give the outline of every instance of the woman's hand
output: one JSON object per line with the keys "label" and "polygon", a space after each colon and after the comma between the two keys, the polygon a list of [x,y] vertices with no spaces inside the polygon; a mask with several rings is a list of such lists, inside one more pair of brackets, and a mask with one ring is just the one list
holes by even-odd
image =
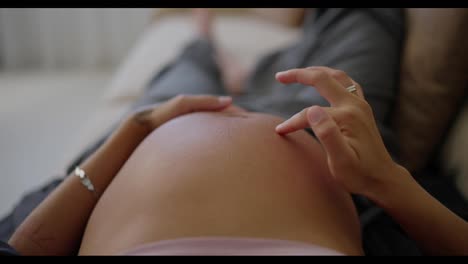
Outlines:
{"label": "woman's hand", "polygon": [[231,105],[232,101],[232,97],[225,96],[195,95],[190,96],[188,95],[179,95],[161,104],[146,106],[136,111],[130,118],[142,125],[150,132],[166,122],[176,117],[193,112],[202,111],[221,111]]}
{"label": "woman's hand", "polygon": [[[331,107],[325,107],[313,106],[305,109],[281,124],[276,129],[279,134],[286,134],[308,127],[312,128],[327,154],[328,164],[330,170],[335,179],[345,187],[349,192],[363,195],[374,201],[390,215],[420,246],[426,253],[438,255],[468,255],[468,225],[466,221],[451,211],[422,188],[406,169],[393,162],[384,145],[376,125],[371,108],[364,99],[361,87],[343,72],[324,67],[312,67],[304,69],[295,69],[279,73],[275,76],[281,83],[290,83],[297,82],[315,87],[321,95],[330,102]],[[349,93],[346,88],[356,84],[357,94]]]}
{"label": "woman's hand", "polygon": [[[330,103],[331,107],[312,106],[303,110],[276,127],[277,134],[287,134],[307,127],[311,127],[327,154],[328,165],[332,175],[340,183],[351,193],[364,195],[372,199],[378,195],[380,187],[385,185],[389,180],[394,179],[397,172],[405,169],[393,162],[384,145],[374,119],[373,113],[371,108],[364,98],[361,87],[344,72],[325,67],[311,67],[303,69],[294,69],[276,74],[277,80],[285,84],[298,82],[307,85],[314,86],[321,95]],[[358,90],[354,93],[348,92],[346,88],[354,85]]]}

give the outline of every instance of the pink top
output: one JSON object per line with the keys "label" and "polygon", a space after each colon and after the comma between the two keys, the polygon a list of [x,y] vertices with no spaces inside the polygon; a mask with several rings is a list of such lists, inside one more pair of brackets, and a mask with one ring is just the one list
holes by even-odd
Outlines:
{"label": "pink top", "polygon": [[160,241],[146,244],[124,251],[121,255],[345,255],[337,251],[312,244],[286,240],[270,239],[248,238],[207,237],[202,237],[198,238],[186,238]]}

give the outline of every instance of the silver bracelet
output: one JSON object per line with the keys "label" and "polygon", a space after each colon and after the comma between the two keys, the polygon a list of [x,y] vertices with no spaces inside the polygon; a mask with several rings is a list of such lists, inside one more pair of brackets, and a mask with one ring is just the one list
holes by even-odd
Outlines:
{"label": "silver bracelet", "polygon": [[77,166],[74,171],[74,174],[79,177],[80,180],[83,185],[91,192],[95,195],[96,195],[95,189],[92,183],[86,174],[84,170],[83,170]]}

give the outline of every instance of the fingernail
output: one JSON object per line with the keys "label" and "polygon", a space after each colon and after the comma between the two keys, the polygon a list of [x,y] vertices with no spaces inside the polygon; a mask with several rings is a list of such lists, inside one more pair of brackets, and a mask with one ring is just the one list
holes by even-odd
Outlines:
{"label": "fingernail", "polygon": [[321,107],[317,106],[313,106],[308,110],[307,115],[309,121],[312,125],[316,124],[322,120],[325,115],[325,113],[323,109]]}
{"label": "fingernail", "polygon": [[232,101],[232,97],[228,96],[222,96],[218,98],[218,100],[221,105],[225,105],[231,102]]}
{"label": "fingernail", "polygon": [[277,132],[281,130],[284,126],[283,122],[282,124],[277,125],[275,129]]}
{"label": "fingernail", "polygon": [[280,77],[285,75],[286,73],[286,71],[281,71],[283,72],[277,72],[275,76],[276,78],[280,78]]}

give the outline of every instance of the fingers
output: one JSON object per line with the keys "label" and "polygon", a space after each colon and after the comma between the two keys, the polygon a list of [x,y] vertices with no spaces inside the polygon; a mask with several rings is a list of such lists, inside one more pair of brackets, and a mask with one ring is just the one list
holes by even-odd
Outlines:
{"label": "fingers", "polygon": [[276,73],[276,79],[281,82],[286,84],[291,83],[301,83],[307,85],[314,86],[315,88],[332,106],[337,105],[349,98],[349,94],[343,85],[329,74],[329,72],[319,69],[293,69],[287,71]]}
{"label": "fingers", "polygon": [[[301,111],[282,123],[278,125],[275,129],[278,134],[282,135],[287,134],[303,129],[310,127],[310,125],[307,118],[307,112],[310,108],[306,108]],[[332,111],[333,109],[326,107],[322,107],[327,111]]]}
{"label": "fingers", "polygon": [[222,112],[231,113],[244,113],[248,112],[247,110],[241,107],[231,104],[231,105],[223,109]]}
{"label": "fingers", "polygon": [[[310,125],[307,117],[307,113],[309,109],[310,108],[306,108],[294,115],[290,118],[278,125],[275,129],[278,134],[283,135],[295,132],[296,131],[310,127]],[[327,112],[332,116],[337,114],[335,109],[328,107],[322,107],[323,110]]]}
{"label": "fingers", "polygon": [[342,159],[340,157],[347,157],[352,154],[350,152],[351,150],[347,143],[338,126],[331,116],[325,110],[318,106],[313,106],[308,109],[306,113],[308,122],[314,133],[318,139],[321,143],[327,153],[328,157],[334,160]]}
{"label": "fingers", "polygon": [[308,67],[304,69],[294,69],[277,73],[276,77],[278,81],[287,84],[296,82],[308,85],[314,86],[321,95],[333,106],[338,104],[347,99],[357,99],[355,96],[350,96],[351,93],[346,90],[346,88],[355,85],[357,92],[352,94],[357,96],[357,98],[365,99],[361,86],[353,80],[343,71],[321,66],[314,66],[312,67]]}
{"label": "fingers", "polygon": [[229,107],[232,103],[232,98],[227,96],[217,97],[219,96],[201,95],[192,96],[184,95],[179,95],[174,97],[168,101],[161,104],[156,104],[143,107],[136,111],[137,112],[133,116],[138,123],[148,125],[150,132],[166,122],[178,116],[197,111],[219,111]]}
{"label": "fingers", "polygon": [[275,129],[278,134],[282,135],[294,132],[309,127],[309,124],[306,116],[308,108],[305,108],[300,112],[296,114],[287,120],[277,126],[276,127]]}
{"label": "fingers", "polygon": [[350,150],[338,126],[330,114],[333,109],[329,108],[324,108],[317,106],[313,106],[303,110],[278,126],[276,128],[277,133],[281,134],[285,134],[309,127],[314,131],[314,133],[323,146],[329,157],[336,158],[348,154]]}
{"label": "fingers", "polygon": [[313,67],[308,67],[305,69],[312,70],[321,70],[327,72],[331,77],[336,79],[344,88],[348,87],[354,84],[352,80],[344,71],[333,69],[328,67],[320,66],[311,66]]}
{"label": "fingers", "polygon": [[357,95],[362,98],[364,98],[364,95],[361,86],[357,83],[350,77],[344,71],[331,68],[322,66],[311,66],[313,67],[308,67],[305,69],[316,70],[322,70],[327,72],[331,77],[336,79],[341,84],[346,88],[355,85],[355,86],[357,90]]}
{"label": "fingers", "polygon": [[223,96],[219,97],[217,96],[203,95],[189,96],[183,95],[179,95],[170,100],[176,115],[181,115],[193,112],[200,111],[214,111],[221,110],[229,106],[232,102],[232,98],[227,96]]}

